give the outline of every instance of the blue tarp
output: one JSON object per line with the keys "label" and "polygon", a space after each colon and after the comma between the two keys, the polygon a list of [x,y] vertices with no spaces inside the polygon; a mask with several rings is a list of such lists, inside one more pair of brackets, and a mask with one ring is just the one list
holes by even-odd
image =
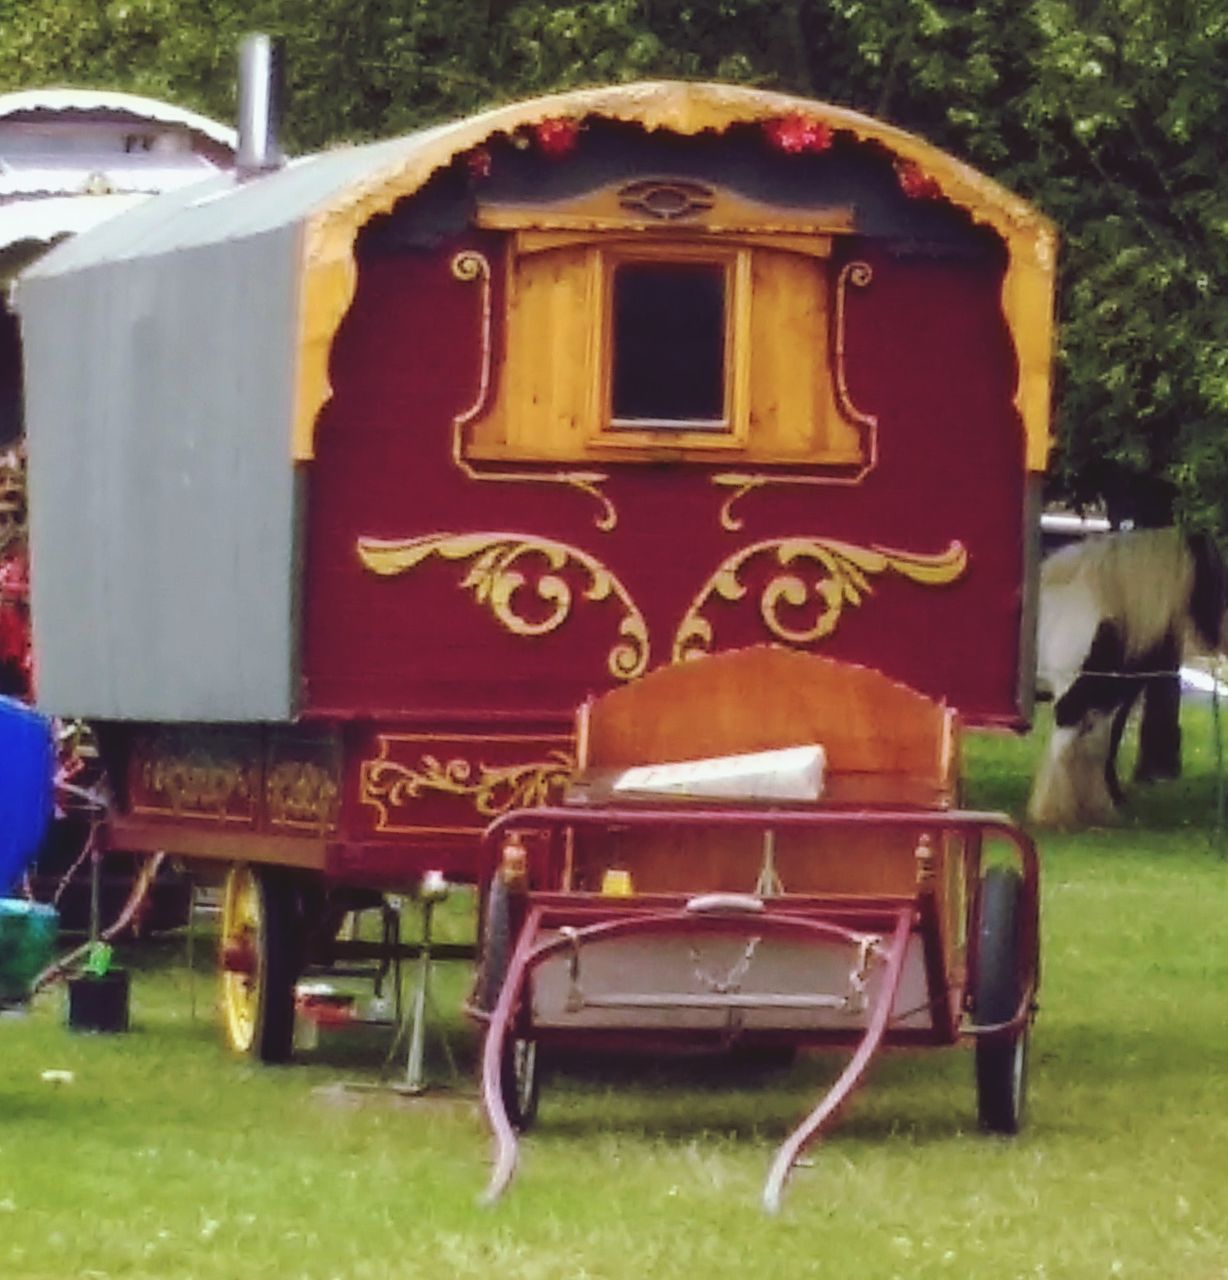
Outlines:
{"label": "blue tarp", "polygon": [[49,720],[17,701],[0,696],[0,897],[11,887],[36,854],[47,829],[53,811],[54,754],[52,730]]}

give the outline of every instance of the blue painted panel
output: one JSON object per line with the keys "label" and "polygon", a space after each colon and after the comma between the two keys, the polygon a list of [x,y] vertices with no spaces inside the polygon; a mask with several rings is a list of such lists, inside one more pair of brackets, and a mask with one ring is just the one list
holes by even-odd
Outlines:
{"label": "blue painted panel", "polygon": [[51,727],[47,719],[12,699],[0,697],[0,897],[14,884],[37,852],[51,818],[54,759]]}

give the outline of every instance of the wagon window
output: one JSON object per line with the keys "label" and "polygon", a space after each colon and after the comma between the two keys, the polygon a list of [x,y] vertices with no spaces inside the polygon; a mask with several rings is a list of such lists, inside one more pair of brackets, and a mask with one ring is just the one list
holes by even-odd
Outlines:
{"label": "wagon window", "polygon": [[610,358],[612,366],[610,415],[612,428],[719,428],[728,424],[726,377],[726,266],[718,263],[640,262],[617,262],[612,273]]}
{"label": "wagon window", "polygon": [[496,462],[617,462],[700,461],[850,467],[866,462],[866,438],[838,406],[833,361],[833,280],[830,237],[751,233],[656,234],[637,226],[634,236],[619,228],[515,226],[508,238],[502,289],[492,292],[491,326],[485,331],[483,397],[465,413],[457,447],[469,459]]}

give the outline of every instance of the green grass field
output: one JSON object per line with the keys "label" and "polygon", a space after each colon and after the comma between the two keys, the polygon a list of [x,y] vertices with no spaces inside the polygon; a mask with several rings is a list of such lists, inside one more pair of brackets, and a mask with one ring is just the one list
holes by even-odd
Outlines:
{"label": "green grass field", "polygon": [[[0,1020],[0,1276],[13,1280],[88,1278],[336,1278],[699,1277],[981,1278],[1227,1277],[1228,1023],[1228,866],[1215,835],[1214,756],[1209,715],[1194,709],[1186,715],[1187,779],[1138,797],[1120,830],[1042,839],[1044,984],[1033,1045],[1029,1127],[1017,1140],[987,1138],[976,1131],[971,1050],[925,1051],[882,1058],[838,1126],[791,1181],[782,1215],[767,1219],[757,1201],[772,1150],[839,1066],[835,1057],[807,1057],[786,1073],[754,1077],[684,1068],[595,1071],[551,1078],[509,1197],[492,1211],[475,1206],[487,1174],[488,1143],[472,1089],[473,1037],[458,1014],[447,1021],[464,1073],[455,1086],[414,1101],[340,1086],[379,1080],[387,1039],[334,1035],[302,1066],[264,1069],[226,1055],[212,1021],[213,975],[197,974],[195,1019],[182,938],[123,953],[134,972],[130,1034],[86,1037],[66,1030],[62,991],[46,992],[27,1018]],[[970,805],[1021,811],[1035,741],[975,737],[966,750]],[[441,976],[441,1003],[457,1007],[467,976],[456,966]],[[47,1069],[74,1073],[71,1084],[43,1081]]]}

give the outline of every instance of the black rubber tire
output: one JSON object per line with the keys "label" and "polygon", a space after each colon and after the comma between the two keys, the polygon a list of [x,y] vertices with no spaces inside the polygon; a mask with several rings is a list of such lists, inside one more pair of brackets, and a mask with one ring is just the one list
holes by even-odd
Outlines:
{"label": "black rubber tire", "polygon": [[[496,876],[489,886],[483,913],[481,946],[473,1000],[476,1007],[487,1013],[494,1012],[508,972],[515,936],[511,897],[502,877]],[[506,1111],[513,1127],[521,1131],[529,1129],[536,1117],[540,1092],[540,1076],[536,1042],[512,1034],[505,1041],[500,1068],[500,1086]]]}
{"label": "black rubber tire", "polygon": [[295,989],[302,967],[302,939],[298,889],[293,872],[282,868],[265,866],[255,869],[261,903],[262,927],[259,938],[261,980],[258,988],[252,1054],[262,1062],[270,1064],[287,1062],[292,1058],[295,1008]]}
{"label": "black rubber tire", "polygon": [[540,1095],[541,1074],[539,1069],[537,1045],[535,1041],[510,1035],[505,1043],[502,1057],[500,1077],[501,1092],[509,1121],[516,1130],[523,1132],[531,1128],[536,1119]]}
{"label": "black rubber tire", "polygon": [[[1019,941],[1022,922],[1022,876],[1012,867],[990,867],[981,880],[977,942],[977,969],[974,979],[973,1017],[976,1025],[993,1025],[1009,1021],[1015,1014],[1022,994],[1020,984]],[[1020,1130],[1025,1110],[1030,1022],[1013,1035],[978,1038],[976,1043],[975,1062],[979,1122],[983,1130],[1012,1136]]]}
{"label": "black rubber tire", "polygon": [[477,1009],[488,1014],[492,1012],[498,1000],[510,963],[513,942],[510,898],[507,887],[497,874],[488,886],[482,911],[477,969],[472,1002]]}

